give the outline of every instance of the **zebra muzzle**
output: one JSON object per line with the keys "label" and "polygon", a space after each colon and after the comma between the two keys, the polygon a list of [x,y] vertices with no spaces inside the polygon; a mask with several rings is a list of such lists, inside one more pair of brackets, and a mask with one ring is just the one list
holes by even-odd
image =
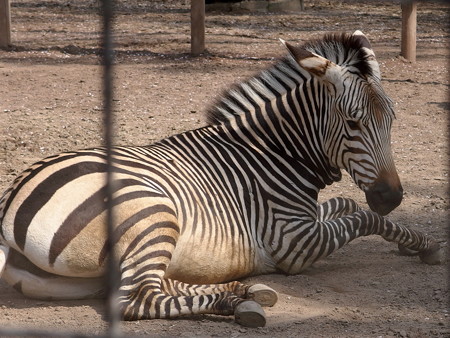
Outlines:
{"label": "zebra muzzle", "polygon": [[377,183],[365,192],[367,202],[371,210],[383,216],[388,214],[398,206],[399,206],[402,200],[403,196],[403,189],[401,185],[394,187],[384,182],[379,182],[381,183]]}

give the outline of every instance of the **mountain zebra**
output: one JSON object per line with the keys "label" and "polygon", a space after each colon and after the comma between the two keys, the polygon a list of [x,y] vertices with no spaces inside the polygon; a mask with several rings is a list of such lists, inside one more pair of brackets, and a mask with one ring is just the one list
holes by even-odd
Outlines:
{"label": "mountain zebra", "polygon": [[[262,326],[266,322],[261,306],[272,306],[277,300],[277,292],[264,285],[249,286],[233,280],[252,275],[274,273],[298,274],[318,259],[326,256],[357,237],[375,234],[417,253],[427,264],[439,263],[439,244],[420,233],[395,224],[382,217],[400,204],[403,190],[393,162],[390,146],[390,131],[394,114],[391,101],[382,89],[379,67],[367,38],[359,30],[353,34],[328,35],[297,48],[283,41],[290,54],[268,69],[229,90],[207,113],[209,126],[170,137],[147,147],[115,147],[114,152],[114,206],[116,218],[115,241],[119,259],[121,278],[119,298],[123,319],[173,318],[182,315],[205,313],[233,315],[238,323],[249,326]],[[22,173],[0,199],[0,268],[6,281],[27,296],[43,299],[75,299],[102,296],[102,281],[107,253],[105,247],[105,149],[96,148],[64,153],[41,160]],[[341,169],[345,169],[366,195],[371,211],[362,211],[352,199],[336,198],[317,206],[318,191],[341,178]]]}

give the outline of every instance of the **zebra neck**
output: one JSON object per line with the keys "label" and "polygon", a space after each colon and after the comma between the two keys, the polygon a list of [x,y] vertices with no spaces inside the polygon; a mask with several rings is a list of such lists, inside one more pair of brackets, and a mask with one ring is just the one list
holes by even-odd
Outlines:
{"label": "zebra neck", "polygon": [[271,152],[283,157],[287,160],[297,162],[311,171],[317,176],[315,180],[319,189],[341,179],[340,170],[330,165],[326,153],[322,135],[326,127],[329,102],[328,92],[321,83],[312,79],[310,75],[301,69],[290,58],[286,58],[260,74],[232,88],[220,98],[216,105],[207,112],[207,118],[211,125],[222,126],[234,141],[248,146],[261,152]]}
{"label": "zebra neck", "polygon": [[308,177],[309,184],[313,185],[319,190],[341,179],[341,173],[340,169],[332,167],[328,162],[326,157],[323,153],[321,147],[308,147],[305,140],[294,140],[286,136],[281,139],[269,134],[261,132],[257,132],[253,129],[249,129],[235,121],[218,126],[211,127],[214,131],[225,143],[229,144],[238,149],[244,149],[249,154],[258,154],[258,156],[264,156],[267,162],[266,166],[273,167],[283,167],[283,170],[292,171],[286,175]]}

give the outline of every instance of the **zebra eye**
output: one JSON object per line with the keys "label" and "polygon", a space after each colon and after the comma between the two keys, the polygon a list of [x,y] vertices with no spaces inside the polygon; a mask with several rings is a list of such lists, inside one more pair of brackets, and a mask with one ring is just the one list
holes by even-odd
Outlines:
{"label": "zebra eye", "polygon": [[359,129],[359,126],[357,121],[352,120],[348,120],[346,121],[348,125],[351,129]]}

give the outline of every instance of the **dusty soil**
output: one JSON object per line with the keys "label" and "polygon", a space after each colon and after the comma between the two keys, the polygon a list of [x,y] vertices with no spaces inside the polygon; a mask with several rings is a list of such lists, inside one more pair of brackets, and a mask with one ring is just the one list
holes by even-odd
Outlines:
{"label": "dusty soil", "polygon": [[[394,221],[425,232],[437,239],[446,250],[448,246],[448,130],[447,117],[449,113],[449,5],[444,3],[420,3],[418,11],[418,54],[416,64],[399,58],[401,15],[399,2],[355,1],[305,1],[307,11],[299,13],[207,13],[207,53],[200,57],[189,57],[189,1],[129,1],[119,3],[116,25],[117,64],[115,74],[116,144],[144,145],[172,134],[204,125],[202,112],[223,89],[269,65],[285,53],[277,38],[297,43],[329,32],[362,29],[371,39],[381,65],[385,88],[395,102],[397,116],[392,137],[394,156],[406,192],[403,204],[388,216]],[[421,264],[418,257],[400,257],[395,246],[376,237],[359,239],[297,276],[271,275],[249,278],[248,283],[266,283],[279,291],[279,303],[267,310],[268,326],[257,329],[241,328],[230,318],[204,316],[179,320],[154,320],[122,323],[121,330],[127,335],[168,336],[232,336],[377,337],[449,337],[447,259],[440,267]],[[102,144],[102,116],[101,69],[99,59],[100,17],[94,0],[45,1],[20,0],[12,2],[13,48],[0,52],[0,188],[4,190],[17,174],[39,158],[58,152]],[[32,328],[57,332],[64,330],[90,335],[102,334],[107,327],[102,301],[43,302],[27,299],[0,281],[0,328]],[[343,181],[324,191],[320,199],[340,195],[353,198],[366,208],[363,194],[346,176]]]}

